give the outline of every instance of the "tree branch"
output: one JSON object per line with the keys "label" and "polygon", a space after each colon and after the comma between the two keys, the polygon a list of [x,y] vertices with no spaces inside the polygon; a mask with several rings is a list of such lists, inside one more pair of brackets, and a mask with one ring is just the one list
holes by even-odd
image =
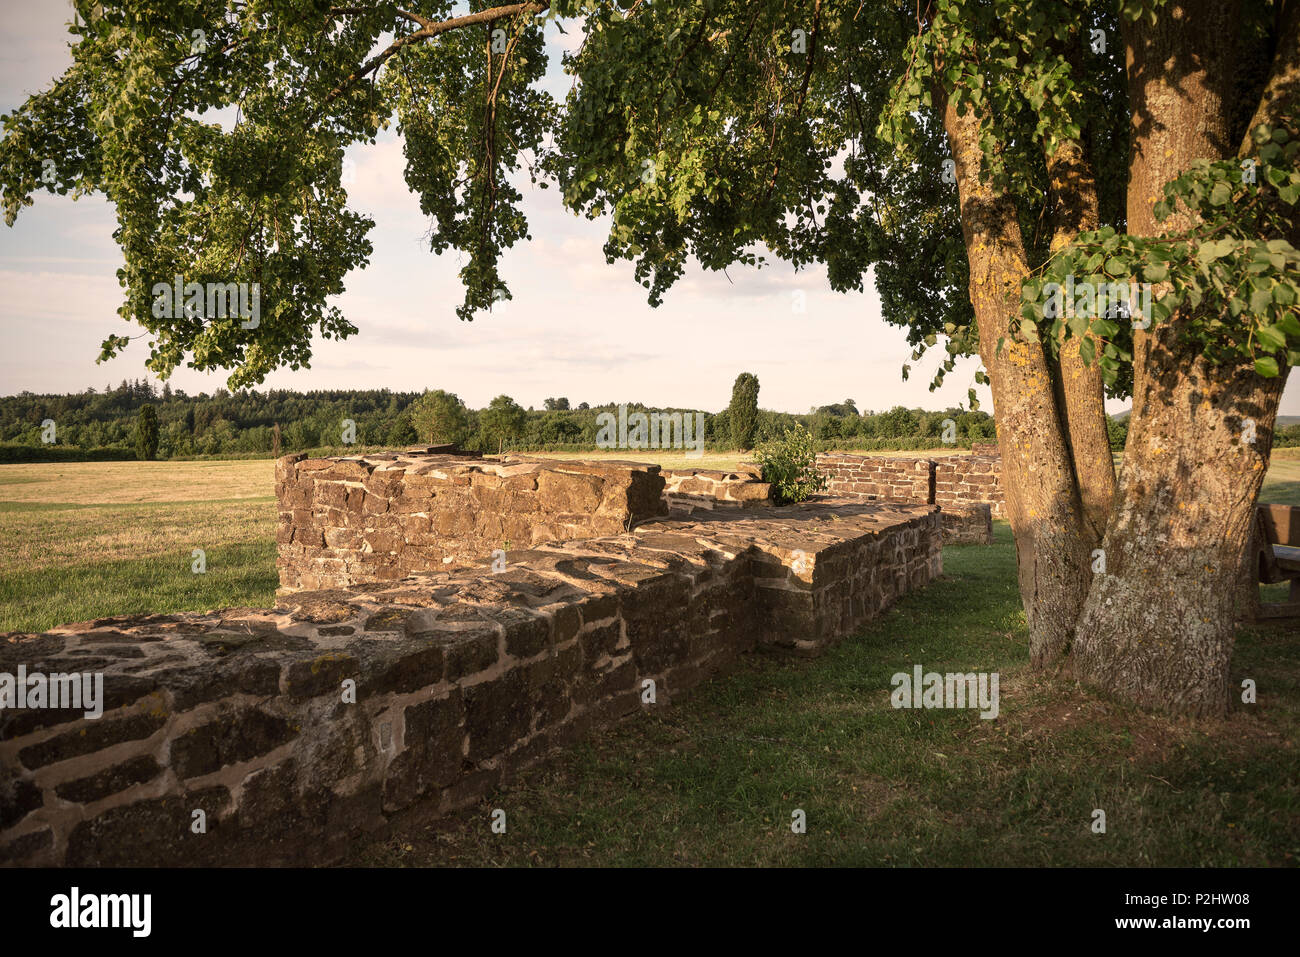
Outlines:
{"label": "tree branch", "polygon": [[[527,0],[525,2],[496,7],[439,22],[431,21],[417,14],[398,11],[401,15],[423,24],[422,29],[398,38],[384,50],[378,53],[331,91],[324,101],[324,106],[335,100],[359,80],[378,69],[385,62],[404,47],[443,33],[470,26],[488,23],[522,14],[529,14],[541,12],[549,8],[549,0]],[[340,12],[353,12],[356,8],[335,8]]]}

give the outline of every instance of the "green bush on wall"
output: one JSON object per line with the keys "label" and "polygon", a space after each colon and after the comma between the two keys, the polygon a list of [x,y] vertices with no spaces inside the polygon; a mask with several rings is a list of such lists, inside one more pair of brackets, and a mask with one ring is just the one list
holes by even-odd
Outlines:
{"label": "green bush on wall", "polygon": [[815,467],[815,450],[812,435],[801,425],[797,425],[793,430],[786,430],[782,439],[764,445],[756,451],[756,459],[762,470],[763,481],[771,484],[773,498],[778,505],[803,501],[811,495],[827,488],[827,477]]}

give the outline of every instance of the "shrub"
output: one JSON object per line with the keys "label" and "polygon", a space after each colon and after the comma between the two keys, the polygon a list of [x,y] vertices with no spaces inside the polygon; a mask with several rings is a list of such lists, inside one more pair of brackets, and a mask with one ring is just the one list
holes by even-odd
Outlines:
{"label": "shrub", "polygon": [[773,497],[777,505],[803,501],[812,494],[827,488],[827,477],[815,468],[815,453],[812,435],[801,425],[796,425],[795,429],[786,431],[783,439],[766,444],[757,450],[756,459],[762,470],[763,481],[772,484]]}
{"label": "shrub", "polygon": [[1128,418],[1118,419],[1107,416],[1107,430],[1110,447],[1112,451],[1121,451],[1125,448],[1128,431]]}

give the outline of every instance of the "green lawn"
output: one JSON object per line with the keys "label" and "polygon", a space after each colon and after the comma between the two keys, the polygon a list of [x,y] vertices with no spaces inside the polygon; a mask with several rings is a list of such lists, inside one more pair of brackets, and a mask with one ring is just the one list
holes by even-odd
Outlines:
{"label": "green lawn", "polygon": [[[275,567],[276,506],[273,491],[273,462],[263,460],[161,463],[79,463],[0,466],[0,630],[38,631],[63,623],[112,615],[272,604],[278,579]],[[204,551],[206,573],[194,574],[194,548]]]}
{"label": "green lawn", "polygon": [[1300,505],[1300,448],[1287,448],[1275,450],[1270,462],[1270,467],[1261,494],[1260,501],[1264,503],[1279,504]]}
{"label": "green lawn", "polygon": [[[766,654],[747,655],[738,670],[708,683],[668,710],[636,715],[518,778],[477,806],[362,848],[349,859],[352,865],[1125,865],[1200,866],[1293,865],[1300,857],[1300,644],[1277,628],[1242,633],[1232,676],[1256,679],[1260,702],[1224,721],[1182,724],[1143,713],[1028,671],[1024,619],[1015,585],[1014,551],[1006,525],[999,524],[996,545],[945,548],[945,576],[814,662]],[[1002,714],[984,721],[971,711],[895,710],[889,706],[890,675],[918,663],[937,671],[998,671]],[[489,817],[492,808],[506,810],[507,833],[492,834]],[[1093,809],[1106,811],[1107,833],[1090,832]],[[806,811],[807,834],[791,833],[791,813]]]}

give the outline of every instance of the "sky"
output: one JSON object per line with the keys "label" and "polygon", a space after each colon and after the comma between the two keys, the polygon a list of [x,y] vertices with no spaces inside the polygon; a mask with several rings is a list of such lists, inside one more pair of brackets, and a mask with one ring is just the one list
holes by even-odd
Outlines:
{"label": "sky", "polygon": [[[463,298],[457,253],[433,255],[424,239],[430,224],[403,180],[401,142],[390,130],[376,145],[349,149],[350,206],[373,217],[371,265],[346,277],[346,292],[333,300],[359,331],[346,341],[315,339],[310,369],[276,371],[258,388],[448,390],[478,408],[504,392],[526,407],[541,407],[546,397],[567,396],[573,404],[639,401],[651,406],[719,410],[727,405],[735,375],[745,370],[759,377],[761,407],[794,413],[852,398],[860,410],[884,410],[896,405],[939,409],[963,403],[972,386],[985,410],[992,410],[990,390],[973,382],[978,359],[962,359],[939,391],[927,389],[942,349],[914,364],[909,380],[900,378],[911,352],[902,329],[884,323],[875,289],[847,294],[831,292],[821,266],[796,271],[782,262],[712,274],[691,266],[656,309],[649,306],[628,262],[606,264],[601,251],[609,221],[584,219],[562,208],[557,190],[523,189],[532,240],[506,252],[501,268],[515,298],[466,323],[454,311]],[[12,227],[0,227],[0,394],[78,392],[127,379],[149,378],[147,340],[140,337],[114,359],[97,365],[100,342],[110,334],[138,336],[143,330],[116,315],[123,298],[115,274],[123,259],[111,236],[116,223],[110,204],[99,195],[78,200],[37,192]],[[65,0],[0,0],[6,28],[0,40],[0,112],[10,112],[61,73],[70,60],[65,24],[72,12]],[[560,99],[572,82],[559,71],[559,55],[581,38],[548,25],[546,46],[553,62],[544,83]],[[180,366],[169,381],[191,394],[225,387],[226,373],[202,373]],[[1282,399],[1282,414],[1300,414],[1300,385],[1293,379]],[[1127,403],[1108,402],[1111,413]]]}

